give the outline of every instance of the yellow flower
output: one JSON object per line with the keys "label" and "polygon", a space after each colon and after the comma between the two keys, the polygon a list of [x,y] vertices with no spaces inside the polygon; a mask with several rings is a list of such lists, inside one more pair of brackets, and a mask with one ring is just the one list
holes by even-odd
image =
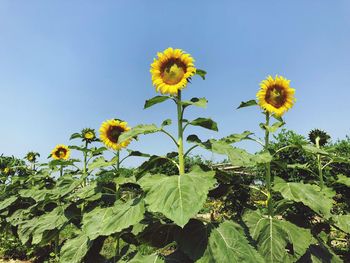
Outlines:
{"label": "yellow flower", "polygon": [[95,134],[91,131],[89,131],[84,134],[84,138],[90,140],[94,138],[95,136]]}
{"label": "yellow flower", "polygon": [[109,148],[111,148],[115,150],[119,150],[123,148],[127,147],[131,140],[128,140],[118,143],[119,136],[123,133],[130,130],[130,127],[128,127],[126,122],[115,119],[111,119],[104,122],[102,124],[100,128],[100,137],[103,143]]}
{"label": "yellow flower", "polygon": [[82,137],[83,137],[83,141],[85,141],[89,143],[90,143],[96,140],[96,136],[95,131],[94,129],[86,128],[87,129],[83,129],[81,133]]}
{"label": "yellow flower", "polygon": [[157,92],[165,94],[177,95],[179,90],[185,88],[188,82],[188,78],[192,77],[196,73],[196,69],[194,65],[194,60],[191,56],[180,49],[174,49],[170,47],[162,53],[158,53],[158,59],[154,59],[154,61],[151,65],[150,73],[151,71],[153,85],[155,86]]}
{"label": "yellow flower", "polygon": [[52,150],[51,154],[52,158],[57,159],[55,160],[59,160],[63,159],[66,160],[68,159],[70,155],[70,151],[68,147],[64,145],[58,145]]}
{"label": "yellow flower", "polygon": [[9,167],[5,167],[3,171],[4,171],[4,175],[5,173],[6,175],[10,173],[10,168]]}
{"label": "yellow flower", "polygon": [[281,116],[288,110],[292,107],[295,102],[294,94],[296,90],[290,87],[290,81],[281,76],[276,75],[275,79],[269,76],[264,80],[260,83],[260,89],[257,94],[258,103],[262,109],[272,114],[273,112],[277,116]]}

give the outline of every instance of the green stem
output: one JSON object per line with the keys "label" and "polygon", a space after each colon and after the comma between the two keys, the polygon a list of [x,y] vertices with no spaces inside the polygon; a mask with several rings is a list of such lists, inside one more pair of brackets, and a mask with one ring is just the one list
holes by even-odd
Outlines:
{"label": "green stem", "polygon": [[[88,185],[87,184],[87,152],[85,151],[83,152],[84,156],[84,161],[83,172],[84,182],[84,186]],[[85,146],[85,150],[87,150],[88,142],[86,142]]]}
{"label": "green stem", "polygon": [[58,232],[55,237],[55,247],[54,251],[56,259],[60,258],[59,257],[59,232]]}
{"label": "green stem", "polygon": [[177,107],[177,111],[178,131],[178,143],[177,141],[178,147],[179,169],[179,174],[182,175],[185,173],[184,153],[183,140],[183,108],[181,102],[181,91],[178,91],[177,102],[176,100]]}
{"label": "green stem", "polygon": [[[271,185],[271,163],[269,162],[267,163],[266,164],[266,175],[265,180],[267,188],[268,200],[267,198],[268,214],[270,216],[274,215],[273,214],[273,206],[272,202]],[[269,133],[268,129],[265,129],[265,151],[269,151]],[[269,126],[270,116],[268,112],[265,113],[266,117],[266,121],[265,125],[268,126]]]}
{"label": "green stem", "polygon": [[116,157],[117,155],[117,160],[116,165],[118,172],[120,168],[120,150],[117,150]]}
{"label": "green stem", "polygon": [[[317,161],[319,177],[320,182],[320,186],[321,190],[325,187],[324,186],[323,174],[321,160],[320,154],[317,154]],[[316,139],[316,146],[319,150],[320,148],[319,142],[320,138],[318,136]]]}

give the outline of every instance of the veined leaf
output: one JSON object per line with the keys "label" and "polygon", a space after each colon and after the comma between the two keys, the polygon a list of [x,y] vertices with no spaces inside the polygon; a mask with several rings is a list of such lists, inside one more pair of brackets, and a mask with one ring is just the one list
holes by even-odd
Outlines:
{"label": "veined leaf", "polygon": [[[291,200],[295,202],[301,202],[310,208],[314,211],[328,218],[331,216],[330,211],[332,207],[333,203],[331,196],[335,196],[335,192],[327,189],[322,192],[319,186],[308,184],[291,182],[287,182],[282,179],[278,177],[275,177],[275,183],[272,190],[280,192],[283,197],[288,200]],[[322,202],[319,201],[322,200]]]}
{"label": "veined leaf", "polygon": [[42,215],[20,223],[18,229],[18,233],[20,239],[23,245],[29,240],[30,236],[33,236],[32,244],[38,244],[41,242],[44,232],[55,229],[60,229],[63,225],[69,221],[69,218],[65,214],[65,210],[69,205],[65,205],[63,206],[59,206],[50,212]]}
{"label": "veined leaf", "polygon": [[171,98],[172,97],[166,96],[156,96],[150,99],[145,101],[144,109],[148,108],[156,104],[162,103],[163,102]]}
{"label": "veined leaf", "polygon": [[143,219],[143,215],[145,211],[144,202],[142,199],[135,199],[129,201],[125,203],[120,202],[116,202],[114,206],[105,208],[98,207],[94,209],[90,212],[85,214],[82,221],[83,223],[83,230],[89,238],[89,239],[93,240],[100,236],[107,236],[119,232],[128,227],[138,223]]}
{"label": "veined leaf", "polygon": [[254,100],[250,100],[245,102],[242,101],[240,105],[239,105],[237,109],[246,107],[258,105],[256,101]]}
{"label": "veined leaf", "polygon": [[146,125],[142,125],[142,124],[134,127],[130,130],[121,134],[118,139],[118,143],[135,138],[136,137],[143,134],[143,135],[157,132],[161,130],[161,128],[159,128],[155,125],[154,124]]}
{"label": "veined leaf", "polygon": [[[249,211],[244,214],[243,219],[247,226],[252,237],[257,243],[259,253],[265,258],[266,262],[272,263],[279,262],[283,263],[288,262],[294,262],[302,256],[304,255],[309,246],[312,242],[312,235],[308,229],[301,228],[287,221],[281,220],[275,218],[262,216],[259,211]],[[291,245],[293,249],[287,250],[287,245]]]}
{"label": "veined leaf", "polygon": [[209,118],[198,118],[188,123],[190,124],[190,125],[203,127],[204,128],[215,131],[218,131],[217,123],[211,119]]}
{"label": "veined leaf", "polygon": [[82,262],[83,259],[91,246],[91,242],[85,233],[81,233],[76,237],[72,239],[68,239],[64,244],[61,250],[60,255],[60,262],[65,263],[78,263]]}
{"label": "veined leaf", "polygon": [[225,263],[238,263],[242,262],[251,263],[249,262],[263,263],[264,259],[259,254],[249,243],[247,239],[246,239],[240,226],[236,224],[231,221],[226,221],[217,228],[212,229],[210,235],[209,239],[208,246],[202,258],[195,262],[202,263],[212,263],[216,262]]}
{"label": "veined leaf", "polygon": [[206,98],[197,98],[195,97],[190,100],[188,101],[182,101],[181,104],[185,107],[192,105],[195,106],[203,108],[206,108],[208,102]]}
{"label": "veined leaf", "polygon": [[96,158],[88,165],[88,169],[91,171],[97,168],[101,168],[113,165],[117,163],[118,159],[118,157],[114,157],[110,160],[112,161],[107,161],[103,156],[99,156],[101,157]]}
{"label": "veined leaf", "polygon": [[[148,209],[153,212],[160,212],[168,218],[172,220],[178,225],[182,227],[190,220],[190,218],[197,214],[202,207],[206,199],[209,189],[213,187],[216,181],[214,177],[215,172],[212,171],[208,172],[204,172],[197,167],[189,173],[180,176],[152,175],[146,176],[139,180],[139,183],[146,193],[145,202],[149,205]],[[159,189],[163,189],[160,192]]]}
{"label": "veined leaf", "polygon": [[302,145],[302,148],[307,152],[312,154],[329,155],[329,153],[323,150],[318,148],[313,145],[309,144],[304,144],[306,145]]}
{"label": "veined leaf", "polygon": [[269,126],[266,125],[262,123],[260,125],[261,128],[270,132],[270,133],[274,133],[276,131],[285,124],[285,122],[279,121],[277,123],[276,121],[273,125]]}
{"label": "veined leaf", "polygon": [[253,134],[252,132],[248,131],[244,131],[243,133],[239,134],[232,134],[221,139],[219,140],[222,141],[223,141],[229,144],[231,144],[242,141],[242,140],[251,139],[249,136]]}

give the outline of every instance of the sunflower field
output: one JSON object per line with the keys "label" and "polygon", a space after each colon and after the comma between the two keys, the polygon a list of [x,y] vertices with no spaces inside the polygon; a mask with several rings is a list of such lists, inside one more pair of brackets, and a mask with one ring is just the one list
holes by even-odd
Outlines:
{"label": "sunflower field", "polygon": [[[159,52],[150,67],[152,82],[158,95],[145,101],[144,108],[161,107],[160,103],[173,103],[177,120],[165,119],[161,124],[142,124],[132,127],[120,116],[102,122],[98,132],[92,128],[85,128],[70,136],[72,145],[57,144],[52,150],[46,163],[40,162],[40,153],[30,152],[22,159],[1,155],[0,163],[0,258],[28,260],[32,262],[92,263],[103,262],[157,263],[166,262],[230,263],[243,262],[350,262],[350,138],[332,143],[327,132],[317,129],[310,130],[308,139],[287,129],[283,116],[295,106],[295,90],[284,76],[269,76],[261,82],[254,99],[243,101],[237,108],[256,107],[258,125],[263,130],[264,138],[259,139],[251,131],[239,131],[218,139],[201,139],[199,134],[187,134],[187,128],[191,126],[218,132],[218,125],[213,119],[200,117],[192,120],[186,119],[186,112],[194,107],[205,108],[208,102],[204,97],[185,98],[186,88],[206,79],[206,71],[195,67],[193,56],[180,49],[167,48],[164,52]],[[178,150],[160,156],[129,149],[130,142],[135,148],[142,137],[159,132],[164,135],[158,140],[169,139]],[[224,161],[216,164],[190,154],[196,148],[222,156]],[[247,140],[257,143],[261,150],[252,154],[236,145]],[[144,162],[139,167],[125,168],[122,163],[129,158],[143,158]],[[177,134],[170,134],[169,127],[174,124],[177,128]],[[72,150],[80,155],[79,159],[71,158]]]}

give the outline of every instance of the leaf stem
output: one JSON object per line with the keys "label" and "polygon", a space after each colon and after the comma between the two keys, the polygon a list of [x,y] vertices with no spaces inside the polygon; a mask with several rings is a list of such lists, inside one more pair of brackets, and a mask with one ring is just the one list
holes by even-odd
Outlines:
{"label": "leaf stem", "polygon": [[[321,160],[320,154],[317,154],[317,161],[318,169],[320,184],[321,192],[324,187],[323,174]],[[317,137],[315,141],[316,141],[316,146],[319,150],[320,149],[319,140],[320,142],[320,137]]]}

